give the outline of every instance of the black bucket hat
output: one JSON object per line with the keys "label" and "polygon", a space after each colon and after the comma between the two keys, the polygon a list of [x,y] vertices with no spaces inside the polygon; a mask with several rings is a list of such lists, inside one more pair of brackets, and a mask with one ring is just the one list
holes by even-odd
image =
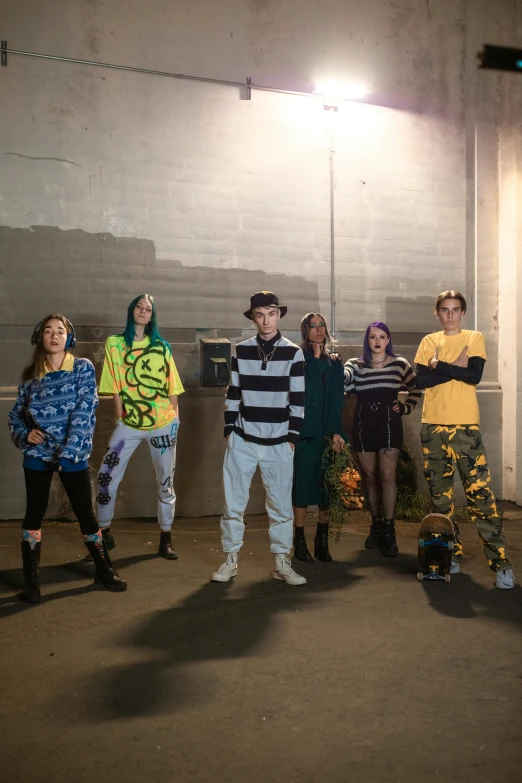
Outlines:
{"label": "black bucket hat", "polygon": [[259,307],[277,307],[280,311],[280,318],[284,317],[287,312],[287,306],[281,306],[278,297],[272,292],[266,291],[262,291],[254,294],[250,299],[250,309],[244,312],[244,316],[250,320],[252,320],[252,309]]}

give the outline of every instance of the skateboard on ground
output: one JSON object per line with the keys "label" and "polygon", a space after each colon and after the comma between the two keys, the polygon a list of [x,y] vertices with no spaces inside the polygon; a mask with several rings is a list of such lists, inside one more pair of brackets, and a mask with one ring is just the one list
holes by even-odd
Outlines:
{"label": "skateboard on ground", "polygon": [[424,517],[420,524],[418,546],[418,569],[417,577],[418,581],[429,580],[442,580],[446,582],[451,582],[450,571],[452,555],[455,543],[455,530],[451,519],[443,514],[432,513]]}

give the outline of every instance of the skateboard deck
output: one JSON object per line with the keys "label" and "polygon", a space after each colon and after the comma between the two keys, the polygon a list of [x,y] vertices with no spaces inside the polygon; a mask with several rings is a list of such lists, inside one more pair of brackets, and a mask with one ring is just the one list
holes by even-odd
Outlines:
{"label": "skateboard deck", "polygon": [[418,581],[429,580],[442,580],[450,583],[450,571],[452,555],[455,543],[455,531],[451,519],[443,514],[430,513],[420,522],[418,546],[418,569],[417,577]]}

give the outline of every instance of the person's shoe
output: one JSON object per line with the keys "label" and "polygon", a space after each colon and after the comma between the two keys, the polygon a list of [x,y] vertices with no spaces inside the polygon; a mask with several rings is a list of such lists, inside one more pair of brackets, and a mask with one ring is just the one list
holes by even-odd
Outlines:
{"label": "person's shoe", "polygon": [[[114,537],[109,526],[109,527],[101,529],[102,534],[105,545],[108,552],[116,547],[116,542]],[[93,562],[93,558],[91,554],[88,554],[85,558],[85,562]]]}
{"label": "person's shoe", "polygon": [[102,543],[98,544],[93,541],[85,541],[84,543],[92,556],[95,566],[94,584],[102,586],[111,591],[116,591],[120,592],[127,590],[127,584],[124,580],[120,578],[113,566],[108,554],[105,543],[102,535]]}
{"label": "person's shoe", "polygon": [[384,519],[383,522],[382,533],[380,543],[380,549],[382,554],[387,557],[393,557],[397,556],[399,552],[396,539],[394,519],[388,520]]}
{"label": "person's shoe", "polygon": [[296,526],[294,532],[294,557],[303,562],[313,562],[313,558],[307,547],[304,531],[304,528]]}
{"label": "person's shoe", "polygon": [[382,535],[382,528],[383,522],[381,517],[377,518],[377,517],[372,516],[372,522],[368,537],[366,539],[364,545],[366,549],[379,549]]}
{"label": "person's shoe", "polygon": [[275,566],[273,572],[273,578],[284,581],[288,584],[296,586],[306,584],[307,580],[302,576],[296,573],[292,568],[290,559],[285,554],[277,554],[275,557]]}
{"label": "person's shoe", "polygon": [[34,548],[31,547],[28,541],[22,541],[21,545],[23,566],[23,592],[17,596],[22,602],[33,604],[40,602],[39,569],[41,542],[37,542]]}
{"label": "person's shoe", "polygon": [[237,562],[238,558],[237,552],[233,553],[229,553],[225,562],[212,574],[211,581],[222,582],[228,582],[238,574],[238,566]]}
{"label": "person's shoe", "polygon": [[516,585],[516,581],[512,569],[504,569],[496,572],[496,587],[502,589],[513,589]]}
{"label": "person's shoe", "polygon": [[171,546],[171,531],[162,531],[160,535],[160,541],[158,553],[160,555],[166,559],[173,560],[178,559],[178,556],[174,549]]}
{"label": "person's shoe", "polygon": [[460,568],[460,562],[456,561],[451,561],[450,570],[450,575],[452,575],[459,574],[461,569]]}
{"label": "person's shoe", "polygon": [[314,556],[319,560],[326,562],[332,562],[332,557],[329,552],[328,543],[328,535],[329,525],[325,523],[318,523],[317,526],[314,542]]}

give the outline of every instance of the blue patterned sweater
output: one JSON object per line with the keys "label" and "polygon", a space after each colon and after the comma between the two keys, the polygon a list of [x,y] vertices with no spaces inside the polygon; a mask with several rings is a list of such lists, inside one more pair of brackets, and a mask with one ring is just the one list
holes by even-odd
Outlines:
{"label": "blue patterned sweater", "polygon": [[[80,467],[81,463],[85,464],[92,450],[92,442],[95,423],[95,413],[98,403],[94,365],[89,360],[75,357],[72,371],[61,370],[47,373],[43,378],[22,383],[18,390],[18,399],[9,414],[9,427],[13,443],[24,452],[24,466],[31,467],[34,460],[57,464],[66,470]],[[45,440],[39,445],[29,444],[26,439],[33,428],[41,429]]]}

